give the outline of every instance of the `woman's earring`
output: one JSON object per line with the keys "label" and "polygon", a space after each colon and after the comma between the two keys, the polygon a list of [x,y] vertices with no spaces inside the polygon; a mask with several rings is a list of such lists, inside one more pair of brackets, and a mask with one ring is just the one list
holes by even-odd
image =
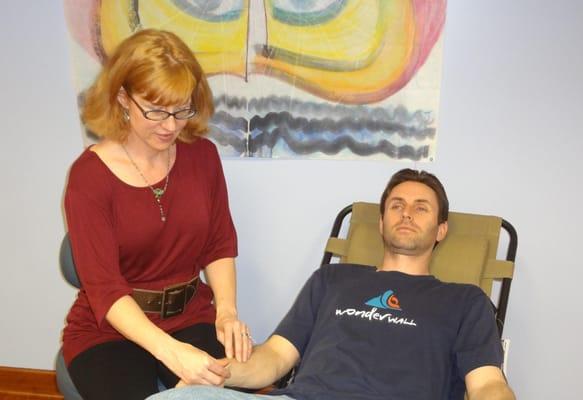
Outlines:
{"label": "woman's earring", "polygon": [[124,121],[129,122],[130,118],[130,117],[129,113],[127,109],[124,109],[123,112],[123,117]]}

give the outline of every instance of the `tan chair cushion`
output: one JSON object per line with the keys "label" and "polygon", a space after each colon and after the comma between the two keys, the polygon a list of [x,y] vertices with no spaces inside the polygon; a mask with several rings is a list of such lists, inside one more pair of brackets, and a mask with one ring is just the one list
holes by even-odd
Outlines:
{"label": "tan chair cushion", "polygon": [[[490,296],[494,279],[511,278],[513,273],[513,263],[496,259],[501,220],[499,217],[451,212],[448,219],[449,230],[446,239],[435,248],[430,267],[430,273],[442,281],[474,284],[480,287]],[[379,209],[378,204],[358,202],[353,204],[347,239],[329,238],[326,250],[340,257],[341,262],[378,266],[382,264],[384,250],[381,236],[379,232]]]}
{"label": "tan chair cushion", "polygon": [[347,255],[344,262],[376,266],[382,265],[384,248],[381,236],[378,229],[378,222],[375,224],[356,224],[351,227],[350,240],[347,245]]}
{"label": "tan chair cushion", "polygon": [[488,241],[484,238],[451,234],[447,235],[446,239],[435,248],[430,266],[430,273],[442,281],[449,282],[468,283],[480,286],[484,273],[484,267],[488,253]]}

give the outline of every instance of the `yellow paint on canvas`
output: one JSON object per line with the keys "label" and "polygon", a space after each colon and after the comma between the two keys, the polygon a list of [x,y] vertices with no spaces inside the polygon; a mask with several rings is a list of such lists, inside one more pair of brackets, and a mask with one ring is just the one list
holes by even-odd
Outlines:
{"label": "yellow paint on canvas", "polygon": [[[168,30],[180,36],[194,53],[207,74],[224,73],[231,73],[244,76],[246,55],[247,35],[248,7],[245,6],[239,18],[233,21],[212,22],[195,18],[185,13],[170,2],[161,0],[140,1],[139,20],[141,28],[152,28]],[[132,34],[131,27],[132,11],[129,0],[102,0],[100,23],[102,34],[102,43],[107,55],[124,39]]]}
{"label": "yellow paint on canvas", "polygon": [[[415,22],[411,3],[407,1],[398,1],[390,2],[380,1],[379,6],[380,14],[379,18],[385,22],[383,40],[383,44],[379,54],[371,64],[354,71],[339,72],[301,66],[276,59],[271,59],[260,56],[255,61],[258,71],[269,70],[271,74],[286,76],[307,89],[332,100],[339,99],[349,102],[374,101],[382,99],[382,91],[399,79],[409,64],[415,43]],[[303,26],[297,29],[302,30]]]}
{"label": "yellow paint on canvas", "polygon": [[379,0],[359,1],[352,0],[348,2],[339,14],[326,23],[313,25],[290,25],[274,18],[271,12],[267,11],[267,24],[269,35],[269,45],[298,54],[314,55],[329,60],[341,60],[362,59],[366,58],[378,48],[382,39],[382,33],[377,25],[369,22],[379,20],[380,5]]}
{"label": "yellow paint on canvas", "polygon": [[99,12],[99,17],[98,21],[101,34],[101,44],[106,55],[110,55],[121,41],[133,33],[130,27],[130,20],[131,0],[102,0]]}

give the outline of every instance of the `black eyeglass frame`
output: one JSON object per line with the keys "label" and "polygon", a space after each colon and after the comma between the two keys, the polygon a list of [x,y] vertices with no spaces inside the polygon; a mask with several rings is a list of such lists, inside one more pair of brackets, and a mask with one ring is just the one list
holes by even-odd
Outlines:
{"label": "black eyeglass frame", "polygon": [[[170,112],[163,110],[156,109],[152,110],[144,110],[136,100],[126,91],[126,93],[129,98],[138,108],[141,112],[144,118],[153,121],[160,122],[165,120],[172,116],[177,120],[187,120],[193,118],[197,114],[197,110],[191,105],[190,108],[182,109],[174,112]],[[162,118],[152,118],[147,115],[153,113],[159,113],[162,115],[166,115]],[[181,113],[185,115],[183,117]],[[189,112],[185,114],[185,112]]]}

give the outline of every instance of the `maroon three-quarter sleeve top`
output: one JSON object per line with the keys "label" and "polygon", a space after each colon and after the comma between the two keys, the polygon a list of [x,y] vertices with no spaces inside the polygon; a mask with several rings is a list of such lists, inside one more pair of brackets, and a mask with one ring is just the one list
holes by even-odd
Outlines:
{"label": "maroon three-quarter sleeve top", "polygon": [[[65,195],[65,210],[75,263],[82,287],[67,317],[67,324],[63,333],[63,353],[67,364],[78,354],[97,344],[123,338],[105,319],[106,314],[116,300],[131,293],[133,288],[160,290],[169,285],[188,281],[210,263],[218,259],[237,256],[237,239],[228,204],[226,184],[217,150],[209,140],[201,138],[191,144],[177,143],[176,160],[169,174],[168,187],[161,200],[167,218],[165,223],[161,221],[160,211],[150,188],[130,186],[116,177],[93,151],[86,149],[72,166]],[[168,333],[198,323],[215,323],[215,310],[211,302],[213,297],[211,289],[201,282],[199,289],[182,314],[162,320],[158,314],[146,313],[153,322]],[[163,187],[164,180],[153,186]]]}

